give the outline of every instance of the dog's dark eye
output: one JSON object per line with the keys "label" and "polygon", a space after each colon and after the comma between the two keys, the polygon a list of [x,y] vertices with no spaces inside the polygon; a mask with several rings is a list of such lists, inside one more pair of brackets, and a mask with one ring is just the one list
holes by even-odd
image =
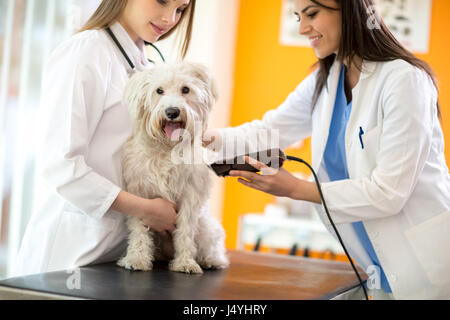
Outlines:
{"label": "dog's dark eye", "polygon": [[163,95],[164,94],[164,90],[162,88],[158,88],[156,91],[157,94],[159,95]]}
{"label": "dog's dark eye", "polygon": [[185,87],[182,88],[182,94],[186,94],[190,93],[190,88],[185,86]]}

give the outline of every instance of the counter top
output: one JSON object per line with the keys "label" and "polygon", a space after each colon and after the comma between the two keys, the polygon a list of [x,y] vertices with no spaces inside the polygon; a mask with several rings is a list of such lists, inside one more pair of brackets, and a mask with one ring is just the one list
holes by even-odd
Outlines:
{"label": "counter top", "polygon": [[[346,263],[315,259],[241,251],[227,251],[232,265],[226,270],[206,270],[200,275],[183,274],[169,271],[166,262],[156,262],[153,270],[148,272],[130,271],[119,267],[113,263],[83,267],[74,272],[60,271],[7,279],[0,282],[0,299],[86,299],[119,300],[137,299],[152,300],[300,300],[333,299],[358,289],[359,282],[350,264]],[[367,280],[367,275],[359,268],[360,274],[363,280]],[[78,282],[72,283],[70,277],[78,276]]]}

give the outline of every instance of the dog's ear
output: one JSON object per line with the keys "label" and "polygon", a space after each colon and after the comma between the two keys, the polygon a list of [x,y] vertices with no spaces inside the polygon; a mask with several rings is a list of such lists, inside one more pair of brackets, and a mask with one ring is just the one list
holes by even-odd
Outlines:
{"label": "dog's ear", "polygon": [[208,68],[202,64],[189,62],[188,64],[191,69],[191,74],[195,77],[199,79],[204,83],[206,88],[210,91],[211,97],[212,97],[214,101],[211,101],[211,104],[218,99],[218,94],[216,84]]}
{"label": "dog's ear", "polygon": [[130,79],[125,88],[123,98],[125,103],[128,107],[129,112],[133,120],[138,120],[143,117],[145,104],[150,88],[150,82],[148,79],[151,73],[151,70],[147,71],[135,73]]}

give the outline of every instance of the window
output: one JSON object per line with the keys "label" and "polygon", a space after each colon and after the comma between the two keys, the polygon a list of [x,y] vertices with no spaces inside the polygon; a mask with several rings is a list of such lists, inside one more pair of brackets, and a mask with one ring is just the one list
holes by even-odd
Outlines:
{"label": "window", "polygon": [[75,32],[99,4],[99,0],[2,0],[0,4],[0,278],[6,277],[12,266],[28,221],[32,212],[34,198],[38,195],[33,192],[34,170],[34,146],[33,142],[34,116],[39,107],[42,71],[44,63],[55,46]]}

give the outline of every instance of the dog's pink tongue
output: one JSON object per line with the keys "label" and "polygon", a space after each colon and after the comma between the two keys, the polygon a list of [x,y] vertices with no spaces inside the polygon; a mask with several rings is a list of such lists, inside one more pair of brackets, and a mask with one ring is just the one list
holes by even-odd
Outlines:
{"label": "dog's pink tongue", "polygon": [[181,123],[169,122],[165,125],[164,130],[168,138],[173,139],[177,139],[180,137],[182,126],[181,128]]}

